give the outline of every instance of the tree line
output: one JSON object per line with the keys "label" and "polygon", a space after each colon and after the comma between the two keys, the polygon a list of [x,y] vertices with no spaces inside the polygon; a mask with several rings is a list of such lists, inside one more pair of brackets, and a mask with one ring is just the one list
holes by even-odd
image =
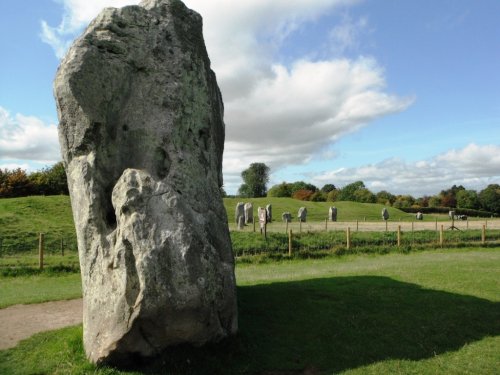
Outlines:
{"label": "tree line", "polygon": [[33,195],[51,195],[68,194],[68,188],[65,170],[62,161],[54,165],[35,172],[30,173],[20,168],[10,170],[8,169],[0,169],[0,198],[4,198],[21,197]]}
{"label": "tree line", "polygon": [[[396,195],[384,190],[377,193],[371,192],[362,181],[357,181],[340,188],[330,183],[320,188],[312,184],[302,181],[290,182],[283,182],[267,189],[269,178],[270,168],[263,163],[252,163],[247,169],[242,172],[243,184],[239,187],[238,196],[247,198],[258,197],[287,197],[307,201],[326,201],[330,202],[341,201],[352,201],[364,203],[378,203],[405,210],[430,209],[445,209],[454,208],[472,210],[481,210],[491,213],[500,214],[500,184],[491,184],[481,191],[469,190],[461,185],[452,187],[435,195],[416,198],[410,195]],[[51,195],[68,194],[68,185],[63,163],[59,162],[54,165],[35,172],[29,173],[20,168],[14,169],[0,169],[0,198],[36,195]]]}
{"label": "tree line", "polygon": [[352,201],[364,203],[378,203],[409,211],[420,209],[446,209],[455,208],[467,210],[481,210],[491,213],[500,214],[500,184],[491,184],[479,192],[474,190],[467,189],[461,185],[452,187],[435,195],[416,198],[410,195],[396,195],[384,190],[377,193],[371,192],[362,181],[357,181],[338,189],[334,184],[329,183],[320,188],[312,184],[303,181],[285,182],[273,186],[267,191],[267,184],[269,180],[269,167],[262,163],[253,163],[242,174],[243,182],[237,194],[242,197],[287,197],[307,201],[326,201],[330,202],[341,201]]}

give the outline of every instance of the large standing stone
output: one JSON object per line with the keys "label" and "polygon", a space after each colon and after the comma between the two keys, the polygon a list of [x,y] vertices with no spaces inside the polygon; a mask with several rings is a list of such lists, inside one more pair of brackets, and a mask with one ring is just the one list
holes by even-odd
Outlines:
{"label": "large standing stone", "polygon": [[387,208],[384,207],[382,210],[382,218],[385,222],[386,221],[389,219],[389,213],[387,209]]}
{"label": "large standing stone", "polygon": [[138,6],[128,6],[121,9],[108,8],[102,11],[70,49],[58,70],[55,82],[55,93],[60,121],[59,134],[67,175],[77,233],[83,285],[84,309],[84,348],[92,362],[122,363],[133,355],[148,356],[156,354],[171,345],[186,343],[199,345],[225,337],[237,331],[237,314],[233,255],[227,225],[227,218],[220,193],[223,146],[224,142],[223,102],[204,46],[201,17],[177,0],[145,0]]}

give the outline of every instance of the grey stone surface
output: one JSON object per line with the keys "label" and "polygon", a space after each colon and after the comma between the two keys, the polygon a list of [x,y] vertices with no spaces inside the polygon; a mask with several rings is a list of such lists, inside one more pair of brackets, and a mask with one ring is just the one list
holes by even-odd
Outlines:
{"label": "grey stone surface", "polygon": [[416,220],[423,220],[423,213],[421,212],[417,212],[416,216]]}
{"label": "grey stone surface", "polygon": [[265,207],[258,207],[257,211],[259,220],[260,227],[262,230],[267,223],[267,211]]}
{"label": "grey stone surface", "polygon": [[307,216],[307,208],[305,207],[300,207],[298,211],[298,218],[300,222],[306,222]]}
{"label": "grey stone surface", "polygon": [[238,222],[237,226],[239,230],[240,230],[244,229],[245,225],[245,218],[242,216],[240,216],[238,220]]}
{"label": "grey stone surface", "polygon": [[265,210],[266,208],[267,221],[268,223],[272,222],[272,206],[273,205],[269,204],[267,206],[266,204]]}
{"label": "grey stone surface", "polygon": [[329,220],[334,222],[337,221],[337,208],[334,206],[333,206],[329,208],[329,212],[328,216]]}
{"label": "grey stone surface", "polygon": [[382,218],[385,222],[386,221],[389,219],[389,213],[387,209],[387,208],[384,207],[382,210]]}
{"label": "grey stone surface", "polygon": [[244,206],[246,205],[242,202],[238,202],[236,205],[235,210],[235,221],[237,225],[238,225],[240,221],[240,217],[243,217],[243,221],[244,221],[245,215],[245,211]]}
{"label": "grey stone surface", "polygon": [[285,222],[291,222],[292,220],[292,216],[290,212],[286,212],[282,213],[282,221]]}
{"label": "grey stone surface", "polygon": [[133,356],[155,355],[171,345],[186,343],[200,345],[221,339],[237,331],[237,313],[234,262],[225,211],[220,193],[224,137],[223,102],[204,46],[201,17],[177,0],[145,0],[138,6],[128,6],[121,9],[108,8],[102,11],[70,49],[59,67],[54,85],[60,123],[59,134],[63,158],[66,168],[77,235],[83,285],[83,319],[85,351],[90,360],[97,363],[122,364]]}
{"label": "grey stone surface", "polygon": [[253,223],[254,218],[253,217],[253,204],[250,202],[244,204],[244,211],[245,223],[248,224]]}

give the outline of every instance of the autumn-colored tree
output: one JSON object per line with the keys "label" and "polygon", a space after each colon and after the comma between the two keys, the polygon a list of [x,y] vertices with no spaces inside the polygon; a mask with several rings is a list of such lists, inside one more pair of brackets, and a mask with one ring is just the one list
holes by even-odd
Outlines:
{"label": "autumn-colored tree", "polygon": [[0,196],[5,197],[18,197],[27,196],[33,193],[33,187],[25,171],[18,167],[17,169],[10,171],[5,170],[6,178],[1,191]]}
{"label": "autumn-colored tree", "polygon": [[299,200],[305,201],[309,201],[311,197],[314,193],[312,190],[302,189],[295,191],[292,196],[292,198]]}

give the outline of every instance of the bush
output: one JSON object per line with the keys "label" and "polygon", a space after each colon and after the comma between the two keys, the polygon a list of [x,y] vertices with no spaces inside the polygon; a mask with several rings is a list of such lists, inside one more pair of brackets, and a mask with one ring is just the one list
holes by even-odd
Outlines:
{"label": "bush", "polygon": [[326,202],[327,198],[327,194],[326,194],[321,191],[317,191],[311,195],[309,200],[315,202]]}

